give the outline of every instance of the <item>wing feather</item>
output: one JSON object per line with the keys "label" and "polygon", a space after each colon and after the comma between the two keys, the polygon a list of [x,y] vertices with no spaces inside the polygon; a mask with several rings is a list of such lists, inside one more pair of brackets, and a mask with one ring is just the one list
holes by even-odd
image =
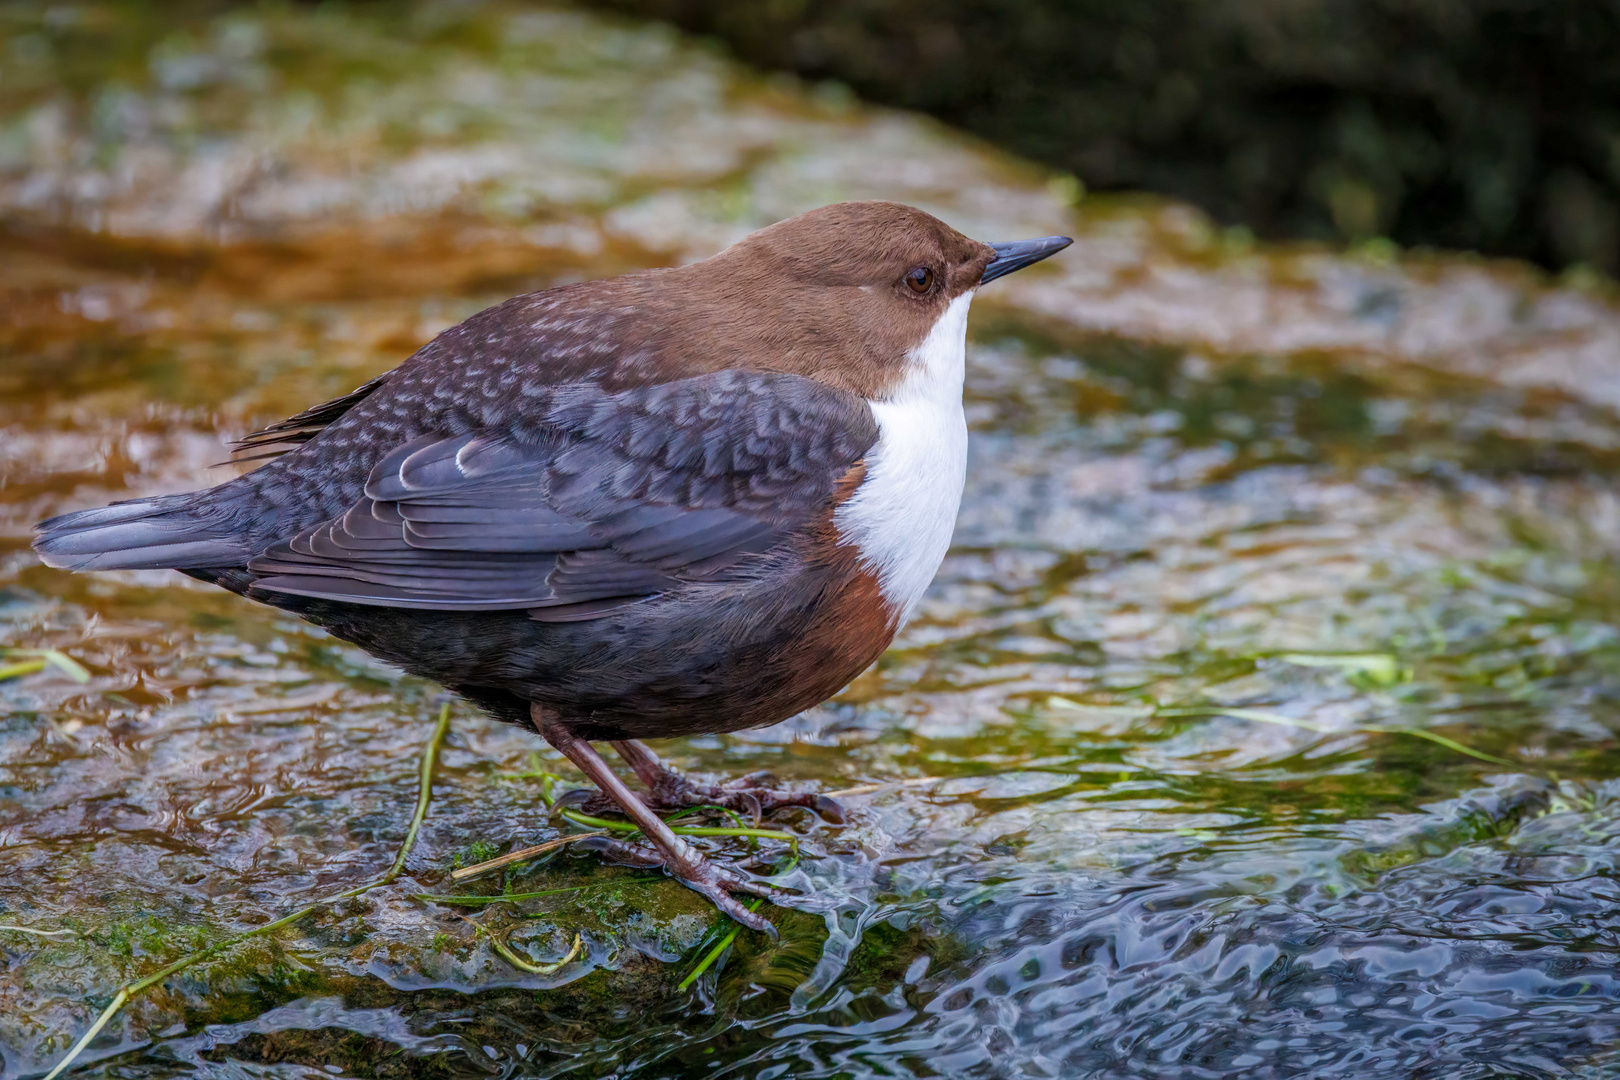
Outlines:
{"label": "wing feather", "polygon": [[256,589],[364,604],[438,610],[529,609],[535,619],[566,621],[594,618],[687,582],[706,579],[747,555],[767,550],[828,506],[840,479],[876,441],[876,425],[864,400],[800,377],[732,371],[613,393],[588,385],[559,388],[545,422],[517,430],[428,435],[396,447],[371,470],[363,499],[337,518],[302,532],[250,561]]}

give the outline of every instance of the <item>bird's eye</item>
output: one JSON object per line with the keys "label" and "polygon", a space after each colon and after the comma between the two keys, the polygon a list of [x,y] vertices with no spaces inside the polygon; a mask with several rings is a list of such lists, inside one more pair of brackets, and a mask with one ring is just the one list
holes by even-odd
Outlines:
{"label": "bird's eye", "polygon": [[926,267],[916,267],[907,272],[904,279],[908,287],[914,292],[920,294],[926,293],[932,286],[934,279],[933,271]]}

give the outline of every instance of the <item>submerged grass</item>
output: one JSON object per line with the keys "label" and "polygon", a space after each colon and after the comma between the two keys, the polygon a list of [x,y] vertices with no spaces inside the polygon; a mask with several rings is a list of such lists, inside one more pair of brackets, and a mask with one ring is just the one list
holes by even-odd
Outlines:
{"label": "submerged grass", "polygon": [[[692,826],[670,825],[671,830],[678,835],[716,837],[739,837],[780,840],[789,843],[796,852],[798,837],[785,831],[748,827],[712,826]],[[620,832],[628,834],[639,833],[639,828],[632,823],[594,817],[566,809],[560,812],[568,820],[592,829]]]}
{"label": "submerged grass", "polygon": [[495,904],[523,901],[576,892],[596,887],[593,883],[545,890],[489,896],[441,894],[416,894],[414,898],[421,901],[453,906],[480,907]]}
{"label": "submerged grass", "polygon": [[[733,922],[721,938],[698,962],[676,987],[679,992],[684,992],[694,984],[707,970],[717,962],[737,938],[741,928],[740,924]],[[777,873],[788,873],[798,864],[798,852],[795,846],[791,859],[779,869]],[[763,902],[763,898],[755,897],[746,902],[746,906],[749,911],[757,911]]]}
{"label": "submerged grass", "polygon": [[270,923],[233,936],[185,956],[154,973],[121,987],[109,1004],[63,1058],[43,1080],[55,1080],[65,1072],[114,1016],[134,997],[171,976],[218,955],[250,939],[266,935],[291,925],[323,909],[392,883],[404,869],[405,861],[415,845],[431,799],[432,776],[440,748],[450,725],[450,704],[445,702],[420,759],[418,797],[407,832],[389,869],[373,881],[315,902]]}
{"label": "submerged grass", "polygon": [[1524,768],[1520,763],[1475,749],[1450,738],[1425,729],[1412,727],[1382,727],[1359,725],[1341,728],[1328,726],[1270,711],[1243,707],[1208,706],[1158,709],[1154,715],[1162,717],[1224,716],[1247,721],[1289,727],[1321,734],[1359,733],[1377,735],[1404,735],[1426,740],[1458,753],[1483,761],[1516,769]]}
{"label": "submerged grass", "polygon": [[[455,882],[465,881],[539,856],[581,840],[615,833],[638,834],[640,829],[630,822],[595,817],[564,808],[560,814],[571,823],[583,826],[591,831],[557,838],[453,870],[449,877]],[[686,808],[666,819],[677,835],[712,837],[739,837],[751,839],[772,839],[786,842],[797,852],[797,837],[790,833],[742,825],[740,816],[724,807],[706,805]],[[507,779],[539,779],[542,785],[541,798],[548,808],[554,808],[557,801],[555,790],[562,778],[541,768],[539,754],[531,753],[529,769],[522,772],[501,774]],[[715,811],[738,823],[733,826],[683,826],[674,822],[704,811]]]}
{"label": "submerged grass", "polygon": [[69,938],[77,936],[77,932],[69,929],[46,930],[30,927],[14,925],[0,925],[0,932],[16,933],[53,939],[58,938]]}
{"label": "submerged grass", "polygon": [[[690,988],[722,955],[730,947],[737,937],[741,928],[740,924],[733,923],[725,934],[700,960],[682,981],[677,986],[678,991],[683,992]],[[745,906],[750,911],[757,911],[763,901],[756,897],[747,902]]]}
{"label": "submerged grass", "polygon": [[50,649],[0,648],[0,658],[26,658],[0,666],[0,681],[37,673],[48,667],[54,667],[81,685],[89,683],[91,677],[88,671],[75,660],[59,650]]}
{"label": "submerged grass", "polygon": [[[631,822],[596,817],[565,808],[559,814],[569,821],[592,831],[559,838],[454,871],[450,879],[458,881],[501,869],[583,839],[615,833],[631,837],[642,831]],[[786,831],[744,826],[706,826],[674,824],[682,819],[704,811],[716,811],[735,821],[742,820],[733,812],[717,805],[685,808],[665,819],[677,835],[700,837],[739,837],[751,840],[770,839],[788,843],[791,856],[780,872],[791,870],[799,861],[798,837]],[[418,894],[415,899],[451,906],[478,907],[543,898],[582,891],[594,887],[590,884],[494,896]],[[466,919],[478,933],[488,937],[496,953],[517,969],[534,974],[553,974],[572,960],[583,947],[576,932],[574,948],[562,960],[546,965],[535,965],[514,954],[497,935],[472,919]],[[684,992],[725,953],[737,937],[741,927],[733,922],[718,942],[710,948],[676,988]],[[555,787],[562,779],[540,767],[538,755],[531,755],[529,770],[505,776],[509,778],[539,779],[542,784],[542,798],[548,807],[556,807]],[[764,899],[756,896],[745,903],[748,910],[757,912]]]}
{"label": "submerged grass", "polygon": [[515,968],[530,974],[543,975],[554,974],[578,957],[583,950],[583,936],[576,930],[570,950],[560,960],[545,964],[535,964],[520,957],[506,944],[504,938],[474,920],[463,918],[480,934],[488,938],[494,951],[504,960]]}

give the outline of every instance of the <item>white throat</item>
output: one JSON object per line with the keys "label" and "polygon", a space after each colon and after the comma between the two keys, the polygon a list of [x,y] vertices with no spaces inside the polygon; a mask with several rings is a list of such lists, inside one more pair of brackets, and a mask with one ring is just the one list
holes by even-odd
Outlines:
{"label": "white throat", "polygon": [[879,427],[879,438],[867,455],[865,478],[854,494],[838,508],[834,520],[841,536],[857,546],[863,566],[877,577],[884,598],[902,626],[913,614],[949,548],[965,481],[968,434],[962,405],[966,324],[972,290],[952,301],[925,339],[907,355],[907,375],[887,398],[868,401]]}

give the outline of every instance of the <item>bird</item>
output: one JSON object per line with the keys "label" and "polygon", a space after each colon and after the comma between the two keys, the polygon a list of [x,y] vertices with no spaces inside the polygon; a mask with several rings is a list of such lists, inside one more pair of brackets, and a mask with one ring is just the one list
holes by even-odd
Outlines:
{"label": "bird", "polygon": [[[842,811],[827,797],[749,784],[701,785],[664,766],[641,739],[735,731],[780,722],[831,697],[874,661],[915,611],[948,550],[966,478],[968,437],[962,401],[968,308],[978,288],[1068,247],[1067,236],[982,244],[910,205],[875,201],[832,204],[773,223],[700,262],[563,285],[509,299],[443,331],[397,367],[336,398],[238,440],[232,452],[262,465],[208,489],[125,501],[53,517],[36,525],[32,547],[47,565],[73,571],[168,568],[291,613],[542,738],[575,765],[640,829],[642,841],[595,840],[605,858],[664,870],[742,924],[771,935],[775,928],[733,894],[780,897],[777,887],[710,859],[672,831],[655,810],[712,804],[763,812],[800,805],[838,822]],[[647,789],[635,793],[592,744],[607,741]]]}

